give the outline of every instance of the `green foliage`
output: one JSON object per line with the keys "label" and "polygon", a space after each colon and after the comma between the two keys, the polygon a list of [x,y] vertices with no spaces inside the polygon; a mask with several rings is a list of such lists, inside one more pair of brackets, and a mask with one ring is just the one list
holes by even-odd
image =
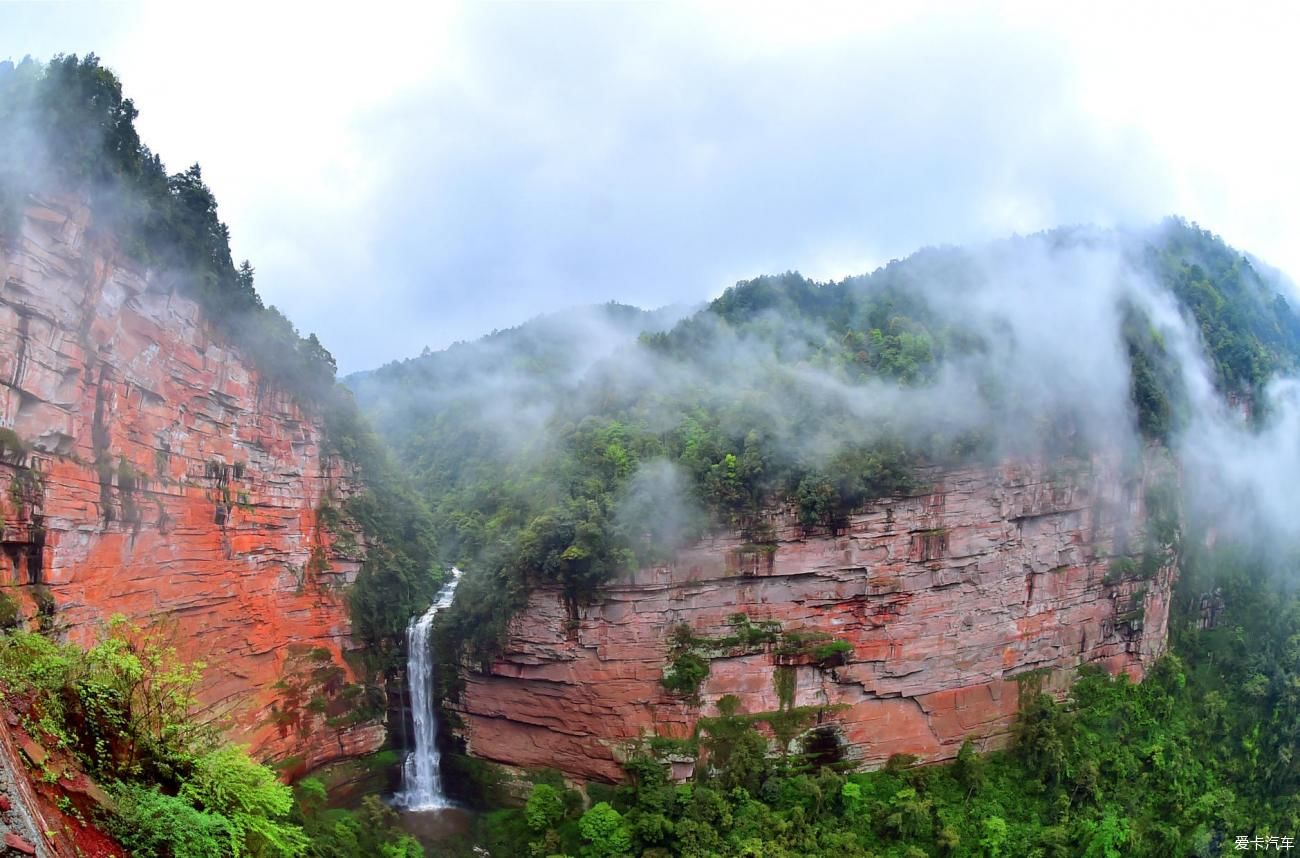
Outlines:
{"label": "green foliage", "polygon": [[853,646],[850,642],[842,640],[831,640],[831,641],[815,645],[812,649],[812,658],[820,664],[842,664],[846,656],[853,651]]}
{"label": "green foliage", "polygon": [[15,431],[7,427],[0,427],[0,459],[15,458],[20,459],[28,453],[28,446]]}
{"label": "green foliage", "polygon": [[209,740],[210,733],[189,716],[194,703],[192,692],[203,670],[202,664],[186,664],[178,658],[165,626],[148,632],[114,616],[99,641],[88,650],[53,642],[39,635],[14,630],[0,640],[0,675],[8,688],[30,694],[41,731],[77,754],[88,771],[112,777],[168,777],[187,764],[190,747]]}
{"label": "green foliage", "polygon": [[111,746],[115,753],[114,764],[120,772],[141,772],[146,763],[166,772],[188,763],[188,750],[210,740],[210,732],[190,716],[195,705],[194,692],[206,666],[201,662],[184,663],[173,644],[175,630],[164,623],[147,630],[116,616],[110,618],[105,634],[84,656],[85,669],[74,676],[75,697],[83,703],[87,716],[79,735],[88,759],[92,761]]}
{"label": "green foliage", "polygon": [[9,593],[7,589],[0,589],[0,632],[11,630],[20,626],[24,618],[19,604]]}
{"label": "green foliage", "polygon": [[[1218,236],[1178,219],[1167,220],[1143,251],[1142,265],[1180,301],[1197,325],[1221,391],[1258,400],[1257,393],[1267,379],[1279,371],[1294,370],[1300,360],[1300,320],[1282,293],[1286,290],[1261,271],[1252,261],[1226,245]],[[1149,437],[1166,440],[1185,422],[1188,405],[1181,377],[1159,334],[1141,314],[1130,308],[1126,315],[1123,332],[1129,351],[1131,390],[1139,427]]]}
{"label": "green foliage", "polygon": [[1137,561],[1127,556],[1113,558],[1108,566],[1107,573],[1104,579],[1105,583],[1113,583],[1130,578],[1135,576],[1138,568]]}
{"label": "green foliage", "polygon": [[279,781],[270,769],[252,761],[242,749],[227,746],[208,751],[195,759],[191,771],[181,787],[179,797],[224,817],[229,821],[231,829],[231,847],[235,856],[247,854],[256,858],[286,858],[303,854],[308,842],[301,829],[286,820],[294,803],[290,789]]}
{"label": "green foliage", "polygon": [[232,853],[233,831],[227,819],[218,814],[201,811],[187,801],[138,784],[120,784],[113,792],[117,811],[106,820],[106,829],[136,858],[224,858]]}
{"label": "green foliage", "polygon": [[688,696],[697,695],[700,686],[709,673],[709,661],[694,652],[686,651],[674,656],[662,679],[662,684],[667,690]]}
{"label": "green foliage", "polygon": [[1274,372],[1295,367],[1300,350],[1300,323],[1280,290],[1265,278],[1251,261],[1208,231],[1174,218],[1164,223],[1160,244],[1147,252],[1155,256],[1152,267],[1195,318],[1223,389],[1228,392],[1254,392]]}
{"label": "green foliage", "polygon": [[795,491],[800,521],[807,528],[822,526],[832,528],[841,527],[849,514],[871,499],[909,493],[919,488],[913,469],[914,461],[900,441],[890,440],[868,449],[855,449],[838,454],[820,469],[802,477]]}
{"label": "green foliage", "polygon": [[583,854],[592,858],[618,858],[626,855],[630,852],[632,845],[631,835],[620,813],[606,802],[600,802],[592,806],[580,819],[580,828],[582,835],[590,844],[583,849]]}
{"label": "green foliage", "polygon": [[320,782],[309,778],[299,782],[295,789],[297,801],[295,818],[301,823],[310,843],[305,854],[313,858],[424,858],[424,852],[416,840],[401,831],[398,814],[375,796],[366,796],[356,810],[326,807],[324,789]]}
{"label": "green foliage", "polygon": [[760,621],[755,624],[746,613],[735,613],[728,618],[728,622],[734,630],[734,634],[712,643],[722,649],[737,647],[744,650],[776,643],[780,640],[782,631],[780,623],[776,621]]}
{"label": "green foliage", "polygon": [[[426,610],[439,586],[441,577],[436,568],[434,535],[428,509],[400,472],[389,453],[360,414],[351,396],[339,389],[325,412],[327,437],[333,450],[358,466],[368,491],[348,498],[342,512],[361,528],[367,548],[362,567],[348,597],[354,632],[367,644],[364,655],[373,671],[387,671],[398,665],[401,657],[405,626],[411,616]],[[332,507],[325,524],[337,526],[342,518]]]}
{"label": "green foliage", "polygon": [[774,668],[773,677],[773,683],[781,709],[787,709],[792,708],[796,689],[797,671],[793,666],[787,665],[778,665]]}
{"label": "green foliage", "polygon": [[[982,755],[969,740],[949,766],[921,766],[901,755],[880,771],[847,774],[770,754],[768,739],[756,729],[774,713],[741,714],[734,699],[720,700],[718,716],[701,719],[700,756],[692,784],[669,785],[659,764],[639,758],[628,763],[633,782],[601,795],[629,832],[628,854],[736,858],[743,856],[903,856],[926,855],[1013,856],[1150,856],[1232,854],[1235,835],[1289,834],[1300,821],[1300,770],[1293,763],[1300,729],[1300,597],[1289,587],[1273,584],[1249,557],[1191,552],[1177,606],[1188,605],[1187,593],[1220,586],[1228,606],[1216,629],[1202,630],[1177,607],[1171,619],[1173,653],[1159,661],[1140,685],[1087,667],[1065,700],[1038,693],[1041,683],[1027,679],[1012,748]],[[512,841],[502,835],[501,854],[527,854],[524,838]],[[497,831],[511,830],[504,818]]]}
{"label": "green foliage", "polygon": [[51,591],[43,584],[35,584],[30,591],[37,610],[38,627],[42,633],[48,633],[54,629],[54,619],[57,609],[57,604]]}
{"label": "green foliage", "polygon": [[[832,524],[871,499],[912,490],[917,456],[885,425],[875,438],[830,460],[811,449],[792,456],[791,433],[810,438],[860,436],[860,422],[848,413],[825,414],[822,402],[809,400],[802,411],[811,425],[778,429],[771,424],[768,381],[784,395],[805,396],[790,380],[775,375],[766,382],[737,377],[735,389],[683,385],[680,389],[623,391],[598,371],[579,381],[583,358],[562,326],[542,321],[352,379],[357,395],[429,498],[442,557],[469,570],[444,632],[482,657],[494,649],[511,614],[524,604],[528,590],[542,583],[559,586],[574,609],[605,581],[630,567],[664,560],[681,543],[716,526],[739,529],[759,549],[771,540],[761,510],[795,495],[802,479],[828,473],[825,502],[815,515]],[[532,405],[553,415],[528,438],[513,438],[499,414],[501,385],[509,386],[511,403],[526,414]],[[647,347],[689,368],[696,343],[688,331],[647,339]],[[747,319],[726,317],[723,301],[711,314],[721,343],[740,343],[755,332]],[[886,317],[883,310],[862,323],[892,326],[898,338],[907,324],[898,312]],[[919,380],[926,374],[897,367],[900,380]],[[600,310],[606,321],[620,312],[613,307]],[[842,346],[827,342],[827,359]],[[465,381],[483,377],[483,387]]]}
{"label": "green foliage", "polygon": [[538,783],[533,786],[525,807],[525,814],[529,827],[536,832],[542,832],[554,826],[565,817],[565,805],[560,791],[548,784]]}
{"label": "green foliage", "polygon": [[27,731],[44,743],[74,753],[84,770],[112,783],[118,808],[104,823],[137,856],[249,856],[253,858],[287,858],[304,854],[308,841],[300,828],[288,819],[293,797],[272,770],[253,761],[242,749],[219,744],[213,731],[194,718],[194,690],[204,666],[180,661],[166,625],[149,631],[114,616],[99,640],[87,650],[16,629],[0,637],[0,689],[24,698]]}
{"label": "green foliage", "polygon": [[[603,582],[633,566],[663,562],[680,544],[714,528],[736,529],[757,553],[772,548],[769,511],[787,504],[807,530],[840,530],[853,512],[873,500],[923,490],[923,467],[984,460],[997,451],[989,431],[944,425],[923,433],[882,416],[866,420],[845,401],[872,397],[895,386],[924,386],[935,382],[944,363],[980,361],[1007,348],[985,324],[954,318],[929,303],[933,283],[952,290],[980,281],[979,253],[929,249],[865,276],[820,284],[794,273],[739,282],[706,308],[669,328],[628,308],[600,308],[626,340],[625,350],[597,361],[581,348],[584,328],[548,318],[351,379],[360,399],[430,502],[442,558],[470,570],[444,632],[483,657],[493,651],[511,616],[539,584],[560,587],[573,612]],[[1296,366],[1300,353],[1300,322],[1270,278],[1216,237],[1176,220],[1148,233],[1105,236],[1131,266],[1166,287],[1194,320],[1209,348],[1222,391],[1248,395],[1272,371]],[[1134,423],[1148,438],[1170,439],[1186,419],[1187,395],[1163,333],[1135,305],[1122,309],[1122,336],[1129,360]],[[1084,453],[1087,442],[1071,414],[1025,415],[1016,410],[1024,392],[1002,377],[981,378],[976,394],[991,411],[1039,420],[1036,451]],[[1007,243],[1016,252],[1021,241],[1049,251],[1085,246],[1091,235],[1065,230]],[[1160,553],[1147,553],[1140,576],[1160,567]],[[629,331],[645,329],[634,345]]]}

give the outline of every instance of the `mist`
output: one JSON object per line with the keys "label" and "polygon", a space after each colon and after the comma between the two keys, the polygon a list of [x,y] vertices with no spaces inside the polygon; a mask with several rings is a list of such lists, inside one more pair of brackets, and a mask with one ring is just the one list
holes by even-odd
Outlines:
{"label": "mist", "polygon": [[[809,472],[834,472],[838,456],[892,442],[936,465],[1103,454],[1139,467],[1154,442],[1138,429],[1127,325],[1139,328],[1174,384],[1176,418],[1164,442],[1178,464],[1195,525],[1250,542],[1300,536],[1287,506],[1288,491],[1300,474],[1300,381],[1283,374],[1250,393],[1224,396],[1194,317],[1169,288],[1151,254],[1177,236],[1205,234],[1172,220],[1143,230],[1064,229],[964,248],[931,248],[857,278],[818,284],[790,275],[738,284],[713,306],[679,320],[661,315],[638,338],[639,316],[611,317],[597,308],[553,315],[537,323],[348,380],[381,429],[412,455],[428,445],[420,427],[436,424],[495,438],[486,478],[512,483],[528,473],[557,482],[553,464],[583,432],[604,431],[609,418],[631,428],[632,438],[680,434],[706,407],[720,434],[745,447],[760,440],[767,469],[785,461]],[[883,295],[926,321],[931,347],[944,342],[944,352],[912,379],[857,375],[831,358],[846,320],[832,312],[820,320],[797,315],[780,302],[801,289],[814,296],[845,295],[843,313],[860,313]],[[676,465],[653,453],[615,480],[622,486],[611,527],[663,553],[711,526],[697,487]],[[1271,302],[1287,286],[1237,253],[1256,302]],[[723,318],[725,304],[765,292],[777,296],[739,323]],[[457,485],[460,471],[425,486],[434,500]],[[910,325],[902,311],[887,325]],[[637,530],[632,521],[663,523]]]}

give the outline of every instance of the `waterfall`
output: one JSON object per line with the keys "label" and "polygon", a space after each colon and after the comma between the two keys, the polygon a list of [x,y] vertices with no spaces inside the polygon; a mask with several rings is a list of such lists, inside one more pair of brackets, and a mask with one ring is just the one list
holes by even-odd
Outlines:
{"label": "waterfall", "polygon": [[435,809],[451,806],[443,794],[440,776],[440,756],[437,746],[437,721],[433,691],[433,661],[430,649],[430,630],[437,613],[451,604],[462,571],[453,567],[450,576],[427,611],[420,616],[412,619],[407,630],[408,658],[407,676],[414,727],[414,747],[403,764],[403,791],[393,800],[396,805],[413,810]]}

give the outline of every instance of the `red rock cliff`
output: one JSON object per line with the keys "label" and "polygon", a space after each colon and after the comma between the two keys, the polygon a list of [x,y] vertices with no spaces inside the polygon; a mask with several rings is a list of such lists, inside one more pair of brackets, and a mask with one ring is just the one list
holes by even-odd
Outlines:
{"label": "red rock cliff", "polygon": [[[1146,580],[1115,556],[1138,552],[1147,474],[1123,475],[1115,463],[1098,460],[1061,474],[1033,464],[943,473],[925,495],[881,501],[853,516],[839,533],[804,533],[792,509],[773,513],[774,540],[759,547],[732,536],[710,539],[679,553],[673,565],[639,570],[628,580],[609,585],[574,617],[556,590],[538,590],[513,622],[505,652],[486,672],[466,669],[464,693],[450,705],[463,722],[460,732],[471,755],[515,767],[553,767],[578,780],[621,778],[620,760],[646,736],[686,738],[723,695],[736,695],[741,713],[806,710],[805,731],[819,723],[824,746],[861,765],[879,765],[897,752],[932,761],[953,757],[967,736],[993,747],[1007,737],[1025,678],[1060,691],[1077,665],[1094,664],[1138,678],[1165,647],[1169,594],[1174,572],[1168,550],[1159,552]],[[695,699],[668,693],[661,683],[676,631],[687,625],[693,637],[734,640],[741,612],[754,629],[767,620],[781,624],[783,642],[701,646],[711,665]],[[821,653],[788,633],[824,633],[821,643],[844,641]],[[674,767],[678,777],[689,773],[692,761],[682,757]]]}
{"label": "red rock cliff", "polygon": [[260,758],[293,759],[304,768],[375,749],[383,738],[382,724],[328,725],[350,676],[341,654],[349,647],[349,622],[340,590],[355,577],[361,549],[343,532],[344,551],[318,519],[316,510],[357,490],[349,468],[324,450],[321,423],[286,394],[263,386],[255,369],[214,334],[195,303],[121,262],[110,246],[87,238],[88,210],[74,202],[59,200],[28,208],[21,231],[0,259],[0,426],[6,446],[0,457],[0,504],[3,522],[0,580],[28,611],[79,642],[90,641],[101,623],[118,612],[143,623],[171,622],[182,653],[209,665],[199,695],[208,716]]}

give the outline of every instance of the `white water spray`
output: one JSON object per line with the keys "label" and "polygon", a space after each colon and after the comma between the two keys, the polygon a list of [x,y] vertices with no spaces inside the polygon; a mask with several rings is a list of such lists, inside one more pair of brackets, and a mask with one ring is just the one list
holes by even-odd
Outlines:
{"label": "white water spray", "polygon": [[406,758],[403,768],[403,790],[394,800],[394,804],[411,810],[425,810],[449,807],[450,803],[443,794],[440,776],[440,754],[437,748],[437,722],[433,694],[433,661],[430,649],[430,629],[437,614],[452,603],[455,590],[461,576],[461,570],[453,567],[449,579],[438,593],[431,607],[422,615],[411,620],[407,632],[408,656],[407,680],[410,693],[414,733],[414,749]]}

